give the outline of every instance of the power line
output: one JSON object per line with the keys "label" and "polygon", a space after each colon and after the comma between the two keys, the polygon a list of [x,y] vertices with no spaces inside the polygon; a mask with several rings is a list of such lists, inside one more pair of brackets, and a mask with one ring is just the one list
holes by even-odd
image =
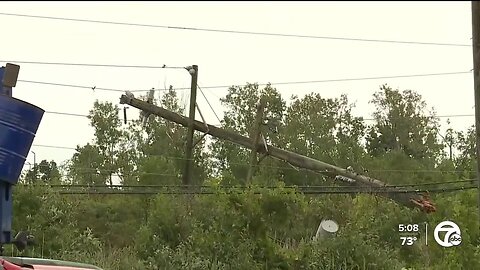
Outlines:
{"label": "power line", "polygon": [[[18,80],[18,82],[47,85],[56,86],[66,87],[75,88],[79,88],[92,90],[92,94],[95,91],[101,91],[120,92],[126,92],[126,89],[105,88],[93,86],[76,85],[72,84],[57,83],[51,82],[34,81],[30,80]],[[152,89],[146,90],[133,90],[137,92],[142,91],[148,91]],[[158,91],[164,90],[162,89],[154,89]]]}
{"label": "power line", "polygon": [[458,47],[471,47],[471,44],[448,43],[434,42],[406,41],[396,40],[374,39],[358,38],[345,37],[323,36],[311,35],[291,34],[275,33],[263,32],[243,31],[223,29],[198,28],[192,27],[160,25],[148,24],[132,23],[85,19],[81,19],[61,17],[46,16],[11,13],[0,13],[0,15],[21,17],[41,19],[58,20],[80,22],[95,23],[117,25],[142,27],[170,29],[175,30],[198,31],[209,32],[235,34],[252,35],[271,36],[297,38],[314,39],[336,40],[347,41],[365,42],[388,43],[419,45],[453,46]]}
{"label": "power line", "polygon": [[75,150],[77,149],[72,147],[58,146],[49,145],[37,144],[32,144],[33,147],[42,147],[49,148],[62,149]]}
{"label": "power line", "polygon": [[[448,115],[430,115],[430,117],[443,118],[448,118],[467,117],[473,117],[476,115],[472,114],[460,114],[454,115],[456,114],[452,114]],[[50,114],[79,117],[88,118],[88,115],[71,113],[63,112],[45,111],[45,113]],[[209,105],[216,117],[219,122],[220,123],[222,122],[221,121],[215,111],[210,104]],[[363,121],[374,121],[377,119],[371,118],[362,118]],[[222,127],[221,123],[216,125],[212,125],[218,127]],[[134,120],[126,120],[130,122],[136,121]],[[51,147],[56,148],[55,146],[44,146],[47,147]],[[207,99],[207,103],[209,103],[208,101]]]}
{"label": "power line", "polygon": [[129,65],[107,64],[101,64],[81,63],[49,62],[33,61],[11,60],[0,60],[0,62],[7,62],[25,64],[48,65],[74,66],[100,67],[124,68],[134,68],[157,69],[185,69],[185,67],[172,66],[168,66],[164,65],[160,66],[137,65]]}
{"label": "power line", "polygon": [[[298,81],[284,82],[262,83],[256,83],[259,85],[284,85],[307,84],[321,83],[338,82],[356,81],[371,80],[390,79],[403,78],[422,77],[437,76],[458,75],[463,74],[471,74],[473,71],[459,71],[455,72],[431,73],[421,74],[399,75],[386,76],[366,77],[350,78],[330,79],[320,80]],[[170,89],[155,89],[157,88],[135,90],[127,89],[104,88],[93,86],[89,86],[59,83],[28,80],[18,80],[18,82],[47,85],[67,87],[89,89],[93,91],[100,91],[123,92],[127,90],[131,92],[144,92],[152,90],[159,91],[167,91]],[[229,85],[207,86],[202,87],[203,89],[207,89],[228,88],[237,86],[240,87],[244,87],[249,84],[243,84],[241,85]],[[175,88],[175,90],[188,90],[191,88]]]}
{"label": "power line", "polygon": [[[106,177],[111,175],[114,176],[121,177],[142,176],[167,176],[178,177],[181,175],[177,174],[156,173],[142,172],[131,172],[122,174],[115,171],[114,170],[102,169],[88,168],[85,167],[81,168],[75,168],[75,169],[77,176],[81,174],[81,175],[85,176],[85,175],[89,176],[94,175],[101,175]],[[64,177],[75,176],[68,173],[59,173],[59,177],[60,176]],[[37,167],[44,167],[40,165],[38,164],[37,164]]]}
{"label": "power line", "polygon": [[[366,189],[370,190],[390,188],[411,187],[442,185],[451,184],[472,183],[472,184],[478,181],[477,179],[468,179],[466,180],[458,180],[442,182],[432,182],[412,184],[396,185],[389,185],[382,187],[358,186],[335,186],[313,185],[291,186],[266,186],[262,185],[260,186],[256,186],[253,188],[272,189],[342,189]],[[195,188],[210,188],[233,189],[250,189],[250,187],[246,186],[222,185],[217,187],[213,187],[208,185],[176,185],[178,184],[170,185],[99,185],[77,184],[47,184],[39,186],[48,186],[54,188],[123,188],[184,188],[188,187]]]}
{"label": "power line", "polygon": [[[452,114],[448,115],[430,115],[426,117],[446,118],[450,118],[465,117],[472,117],[476,115],[474,114]],[[371,118],[363,118],[364,121],[374,121],[377,119]]]}
{"label": "power line", "polygon": [[477,179],[466,179],[462,180],[457,180],[441,182],[430,182],[424,183],[408,184],[390,185],[387,187],[414,187],[425,186],[444,185],[452,184],[469,183],[474,183],[478,181]]}
{"label": "power line", "polygon": [[197,84],[197,86],[199,89],[202,95],[206,101],[208,105],[214,114],[220,124],[222,122],[218,116],[216,112],[210,103],[208,99],[205,95],[201,87]]}
{"label": "power line", "polygon": [[[64,112],[49,111],[45,111],[44,113],[49,114],[61,115],[68,116],[80,117],[84,118],[88,118],[90,116],[85,114],[80,114]],[[133,122],[136,120],[126,120],[129,122]]]}
{"label": "power line", "polygon": [[[44,112],[47,114],[52,114],[57,115],[70,116],[77,117],[88,118],[88,115],[82,114],[70,113],[64,112],[46,111]],[[127,120],[127,122],[134,122],[138,120],[134,120],[130,119],[131,120]],[[218,127],[222,127],[221,126],[220,124],[214,125],[210,124],[210,125]]]}
{"label": "power line", "polygon": [[[361,78],[347,79],[336,79],[330,80],[312,81],[294,82],[272,83],[275,84],[288,84],[311,83],[318,83],[336,81],[366,80],[369,79],[394,78],[406,77],[429,76],[438,76],[443,75],[462,74],[471,73],[471,71],[466,72],[460,72],[438,73],[425,74],[407,75],[388,76],[380,77]],[[50,85],[57,86],[79,88],[97,90],[102,91],[125,92],[125,90],[120,89],[108,88],[104,88],[93,86],[94,87],[88,86],[78,85],[47,82],[34,81],[28,80],[19,80],[20,82],[40,84]],[[198,86],[202,94],[215,115],[218,121],[221,122],[220,119],[206,97],[202,89],[203,88],[207,89],[231,87],[232,86],[210,86],[202,87]],[[473,117],[475,114],[453,114],[451,115],[439,115],[434,117],[443,118],[468,117]],[[83,117],[88,117],[87,115],[70,113],[64,112],[60,112],[46,111],[46,113],[53,114],[70,116]],[[161,91],[166,91],[170,89],[158,89],[152,88],[150,90]],[[131,90],[131,92],[137,92],[150,91],[148,90]],[[369,121],[374,121],[374,118],[365,118],[362,120]],[[186,90],[190,88],[178,88],[175,90]],[[247,85],[238,85],[242,87]],[[268,85],[266,84],[258,84],[261,85]]]}
{"label": "power line", "polygon": [[[243,186],[225,185],[216,187],[205,185],[99,185],[77,184],[52,184],[50,185],[39,185],[42,186],[48,186],[54,188],[58,187],[69,188],[184,188],[188,187],[195,188],[211,188],[234,189],[251,189],[247,186]],[[285,189],[308,188],[358,188],[353,186],[286,186],[282,187],[276,186],[257,186],[254,188],[271,189]]]}
{"label": "power line", "polygon": [[[280,189],[287,190],[297,190],[302,193],[306,194],[327,193],[333,192],[334,193],[423,193],[438,192],[450,190],[455,191],[469,189],[470,186],[455,187],[447,188],[442,188],[419,190],[411,190],[393,189],[389,187],[382,188],[356,187],[347,188],[339,186],[334,187],[318,187],[314,188],[304,187],[303,188],[297,187],[285,187]],[[159,190],[146,189],[128,190],[121,190],[108,188],[107,190],[98,190],[97,187],[91,186],[90,189],[76,190],[54,190],[61,192],[103,192],[113,192],[117,191],[130,192],[138,192],[138,190],[145,192],[145,191],[159,193],[171,192],[174,193],[182,193],[186,191],[180,189],[188,188],[187,186],[177,187],[181,190],[165,190],[167,189]],[[251,188],[225,187],[218,187],[222,189],[232,190],[229,192],[242,192]],[[200,190],[194,192],[214,194],[215,192],[212,187],[211,190]],[[257,187],[260,189],[273,190],[280,188],[272,187]],[[190,188],[196,188],[195,186]]]}
{"label": "power line", "polygon": [[[430,117],[444,118],[448,118],[467,117],[472,117],[476,115],[472,114],[450,114],[448,115],[430,115]],[[49,111],[45,111],[45,113],[50,114],[63,115],[67,116],[84,117],[89,117],[87,116],[89,115],[64,112]],[[216,113],[213,109],[211,105],[209,104],[210,107],[214,113],[218,121],[221,122],[221,121]],[[363,118],[364,121],[374,121],[377,119],[371,118]],[[217,126],[222,126],[220,125],[214,125]],[[132,121],[134,120],[130,120],[128,121]]]}
{"label": "power line", "polygon": [[88,115],[82,114],[71,113],[63,112],[49,111],[45,111],[45,113],[50,114],[63,115],[67,116],[84,117],[84,118],[88,117]]}
{"label": "power line", "polygon": [[[416,74],[404,75],[383,76],[371,77],[348,78],[333,79],[317,80],[306,81],[286,82],[267,83],[259,84],[257,85],[285,85],[298,84],[321,83],[335,82],[356,81],[371,80],[384,79],[407,78],[417,77],[440,76],[452,75],[467,74],[472,74],[472,70],[468,71],[449,72],[437,73]],[[209,88],[219,88],[221,87],[207,87]],[[245,86],[244,84],[240,86]]]}
{"label": "power line", "polygon": [[[382,193],[393,194],[408,194],[431,193],[444,193],[449,192],[464,191],[478,188],[475,186],[464,186],[466,187],[443,188],[424,190],[387,190],[389,189],[381,190],[314,190],[294,191],[297,193],[308,195],[345,194],[378,194]],[[218,192],[212,191],[188,191],[184,190],[174,191],[145,190],[141,191],[131,191],[109,190],[104,190],[102,191],[96,190],[85,191],[76,191],[51,191],[46,193],[57,193],[63,195],[84,195],[88,194],[93,195],[154,195],[158,194],[181,195],[191,194],[202,195],[213,195],[218,194]],[[226,194],[241,194],[243,191],[230,191]],[[264,194],[260,191],[253,191],[252,194]]]}
{"label": "power line", "polygon": [[[411,170],[403,169],[399,170],[391,169],[380,169],[376,170],[369,170],[369,172],[379,172],[402,173],[453,173],[476,172],[474,171],[470,171],[448,170]],[[286,166],[273,166],[257,164],[252,166],[258,167],[278,169],[293,170],[297,171],[299,169]],[[161,157],[172,160],[186,160],[186,157],[177,157],[158,154],[154,155],[146,155],[149,157]],[[77,148],[60,146],[44,145],[35,144],[31,146],[40,147],[55,148],[62,149],[75,150]],[[250,164],[233,162],[229,162],[228,165],[245,166],[250,166]],[[92,168],[86,168],[78,167],[77,169],[81,170],[83,169],[91,171],[97,171],[97,169]],[[429,185],[435,184],[456,183],[456,181],[451,182],[436,182],[428,184]],[[98,169],[99,171],[110,172],[117,172],[114,170]],[[164,175],[166,174],[147,173],[143,173],[150,175]],[[411,186],[417,184],[405,184],[401,186]],[[474,180],[462,180],[465,182],[469,182]],[[43,166],[38,164],[37,164],[37,166]],[[49,165],[42,165],[47,167]],[[423,183],[418,185],[424,185]],[[305,171],[310,171],[309,169]]]}
{"label": "power line", "polygon": [[[178,176],[175,174],[168,174],[152,172],[131,172],[122,174],[114,170],[100,169],[81,167],[77,167],[76,170],[80,172],[88,172],[111,173],[120,177],[127,176],[139,176],[143,175],[162,176]],[[295,168],[284,166],[255,165],[256,167],[263,168],[279,169],[284,170],[296,171],[300,170],[315,173],[321,174],[323,171],[315,171],[304,169]],[[452,182],[436,182],[425,184],[425,183],[415,184],[387,185],[393,187],[406,187],[430,185],[435,185],[456,183],[460,181],[454,181]],[[406,170],[371,170],[374,172],[380,172],[403,173],[423,173],[426,171],[418,170]],[[475,171],[454,171],[441,170],[437,171],[430,171],[430,173],[472,173]],[[230,165],[242,166],[246,167],[250,164],[234,163]],[[171,160],[187,160],[184,158],[171,158]],[[473,179],[471,180],[463,180],[459,182],[469,182],[476,181]],[[170,157],[164,157],[168,159]]]}
{"label": "power line", "polygon": [[207,91],[218,99],[220,99],[218,100],[223,99],[221,97],[216,94],[212,91],[210,91],[207,87],[206,89]]}

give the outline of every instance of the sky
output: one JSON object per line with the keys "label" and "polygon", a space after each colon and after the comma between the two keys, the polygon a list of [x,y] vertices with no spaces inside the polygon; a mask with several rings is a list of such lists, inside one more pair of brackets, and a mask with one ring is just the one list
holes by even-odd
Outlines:
{"label": "sky", "polygon": [[[74,147],[93,141],[93,131],[86,117],[51,113],[56,112],[87,115],[95,100],[112,102],[118,105],[121,91],[169,87],[189,89],[191,77],[185,69],[129,68],[31,64],[22,62],[86,63],[90,64],[181,67],[199,65],[198,82],[220,119],[224,109],[219,99],[226,95],[228,87],[207,89],[208,86],[242,85],[248,82],[272,83],[287,101],[294,94],[300,96],[313,92],[321,94],[324,98],[334,98],[344,94],[355,104],[354,115],[371,119],[374,108],[369,102],[382,83],[401,90],[410,89],[422,95],[429,107],[434,107],[437,115],[474,115],[473,73],[468,73],[473,67],[471,46],[456,46],[385,42],[365,42],[358,39],[408,41],[427,43],[471,44],[471,2],[234,2],[15,2],[1,1],[0,6],[1,43],[0,50],[0,65],[4,66],[7,62],[20,64],[19,81],[13,91],[14,97],[39,106],[46,111],[39,128],[26,164],[45,159],[60,163],[72,157]],[[180,29],[180,27],[356,39],[352,40],[245,34]],[[452,75],[355,80],[274,85],[275,83],[400,76],[452,72],[466,72]],[[196,102],[209,124],[219,123],[203,96],[199,92]],[[465,130],[474,123],[474,116],[450,117],[450,126],[458,130]],[[137,25],[111,24],[6,15],[16,14],[87,20],[129,23]],[[120,91],[104,91],[50,84],[78,85],[90,87],[116,89]],[[184,105],[188,106],[189,90],[178,90],[178,94]],[[136,117],[135,108],[129,108],[129,117]],[[447,128],[446,117],[442,117],[443,128]],[[171,27],[146,27],[139,24]],[[52,83],[42,85],[31,81]]]}

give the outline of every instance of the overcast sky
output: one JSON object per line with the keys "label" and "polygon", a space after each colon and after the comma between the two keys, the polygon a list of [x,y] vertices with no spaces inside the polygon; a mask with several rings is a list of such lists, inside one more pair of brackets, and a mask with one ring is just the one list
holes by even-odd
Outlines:
{"label": "overcast sky", "polygon": [[[160,66],[180,66],[199,65],[199,86],[234,85],[250,82],[266,83],[291,82],[456,72],[468,72],[473,68],[471,46],[449,46],[343,40],[226,33],[166,28],[107,24],[22,17],[0,14],[1,36],[0,66],[7,62],[23,61]],[[0,12],[5,13],[153,25],[317,36],[362,39],[409,41],[433,43],[471,44],[471,2],[206,2],[7,2],[1,1]],[[49,112],[59,112],[87,115],[96,99],[118,103],[121,92],[105,91],[30,83],[23,81],[34,81],[125,90],[160,88],[171,85],[177,88],[190,87],[190,75],[183,69],[154,69],[42,65],[19,63],[21,67],[18,84],[14,91],[15,97],[34,104]],[[382,84],[386,83],[395,88],[415,90],[423,96],[429,105],[435,107],[438,115],[474,115],[473,74],[463,74],[404,78],[283,85],[275,86],[286,100],[293,94],[301,96],[314,91],[325,97],[337,97],[344,93],[356,104],[355,115],[370,118],[374,108],[369,101]],[[74,150],[43,147],[37,145],[73,147],[87,143],[93,139],[93,130],[85,117],[45,113],[32,148],[38,161],[45,159],[61,162],[71,157]],[[223,109],[218,98],[226,95],[227,88],[204,89],[205,94],[221,118]],[[450,117],[452,127],[463,130],[474,123],[474,117]],[[219,123],[200,93],[198,103],[208,122],[215,125]],[[189,91],[179,90],[179,96],[187,104]],[[29,154],[27,161],[33,163],[33,155]],[[137,109],[129,108],[130,115]]]}

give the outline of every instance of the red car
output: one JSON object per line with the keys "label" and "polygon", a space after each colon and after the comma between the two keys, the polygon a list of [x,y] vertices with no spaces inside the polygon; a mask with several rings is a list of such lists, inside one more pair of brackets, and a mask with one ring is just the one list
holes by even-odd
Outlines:
{"label": "red car", "polygon": [[92,265],[65,261],[45,259],[34,258],[14,257],[2,257],[0,260],[0,270],[63,270],[102,270],[102,269]]}

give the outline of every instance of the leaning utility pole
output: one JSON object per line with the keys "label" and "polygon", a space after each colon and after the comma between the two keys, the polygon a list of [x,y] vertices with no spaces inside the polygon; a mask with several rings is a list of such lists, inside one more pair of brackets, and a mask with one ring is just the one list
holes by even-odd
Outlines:
{"label": "leaning utility pole", "polygon": [[[429,199],[423,196],[415,194],[408,194],[405,190],[395,187],[390,187],[384,182],[344,169],[292,152],[269,145],[259,144],[255,146],[252,139],[231,131],[226,130],[198,121],[193,121],[194,129],[209,135],[235,143],[251,149],[255,149],[259,152],[287,162],[293,166],[310,170],[335,178],[347,183],[359,186],[372,188],[372,193],[377,193],[393,200],[401,204],[412,208],[417,207],[426,212],[431,212],[435,211],[435,207],[430,203]],[[190,119],[165,109],[136,98],[131,95],[122,95],[120,99],[120,104],[127,104],[131,106],[174,122],[183,126],[188,126],[192,124]],[[379,188],[383,190],[379,192],[374,190]]]}
{"label": "leaning utility pole", "polygon": [[480,47],[480,3],[477,1],[472,1],[472,37],[473,57],[474,85],[475,107],[475,115],[476,137],[476,146],[477,168],[478,200],[479,220],[480,218]]}
{"label": "leaning utility pole", "polygon": [[193,146],[194,126],[196,106],[197,83],[198,75],[198,68],[197,64],[187,68],[192,77],[191,84],[191,88],[189,118],[187,138],[186,151],[186,161],[185,170],[183,178],[183,185],[189,185],[192,183],[193,157]]}

